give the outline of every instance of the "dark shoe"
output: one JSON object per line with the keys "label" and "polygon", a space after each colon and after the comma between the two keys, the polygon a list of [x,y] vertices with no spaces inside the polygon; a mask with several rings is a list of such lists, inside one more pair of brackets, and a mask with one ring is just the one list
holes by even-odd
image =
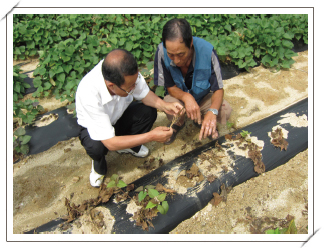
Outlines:
{"label": "dark shoe", "polygon": [[[171,136],[169,141],[163,143],[166,145],[169,145],[174,141],[176,137],[178,132],[184,127],[185,123],[185,121],[181,126],[175,125],[176,124],[172,125],[173,132],[172,136]],[[170,123],[169,127],[171,125]]]}

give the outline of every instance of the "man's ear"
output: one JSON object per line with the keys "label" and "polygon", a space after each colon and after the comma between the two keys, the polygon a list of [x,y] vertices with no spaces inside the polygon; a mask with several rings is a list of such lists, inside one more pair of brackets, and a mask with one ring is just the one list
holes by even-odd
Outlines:
{"label": "man's ear", "polygon": [[108,89],[108,87],[112,88],[114,85],[112,82],[105,80],[105,83]]}

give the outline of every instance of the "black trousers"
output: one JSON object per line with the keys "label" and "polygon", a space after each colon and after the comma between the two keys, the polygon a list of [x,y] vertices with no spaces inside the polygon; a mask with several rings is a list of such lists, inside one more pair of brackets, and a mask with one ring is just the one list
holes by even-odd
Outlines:
{"label": "black trousers", "polygon": [[[133,135],[145,133],[150,131],[157,117],[157,113],[156,109],[145,105],[143,103],[135,101],[137,102],[132,102],[114,126],[116,136]],[[94,163],[94,170],[99,174],[105,175],[107,171],[107,165],[105,157],[109,150],[105,147],[101,141],[93,140],[91,139],[87,129],[79,125],[80,129],[79,138],[88,155],[93,159]],[[141,145],[136,147],[132,148],[132,151],[139,152]]]}

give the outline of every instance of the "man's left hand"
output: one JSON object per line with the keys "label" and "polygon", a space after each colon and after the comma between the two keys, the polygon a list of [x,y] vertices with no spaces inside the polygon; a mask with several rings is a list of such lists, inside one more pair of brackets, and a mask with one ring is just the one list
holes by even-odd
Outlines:
{"label": "man's left hand", "polygon": [[205,138],[208,136],[212,135],[212,138],[215,139],[218,137],[218,133],[216,129],[217,118],[216,114],[215,116],[212,112],[207,112],[202,123],[201,129],[200,131],[199,140],[203,139],[201,138]]}

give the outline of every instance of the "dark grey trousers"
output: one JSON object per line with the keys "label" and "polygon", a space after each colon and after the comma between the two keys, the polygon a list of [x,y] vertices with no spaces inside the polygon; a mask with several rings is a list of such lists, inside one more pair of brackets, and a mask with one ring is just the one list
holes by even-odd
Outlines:
{"label": "dark grey trousers", "polygon": [[[132,102],[114,126],[116,136],[129,135],[133,135],[145,133],[150,131],[157,117],[157,113],[156,109],[151,107],[147,106],[140,102]],[[93,159],[94,163],[94,167],[95,171],[99,174],[105,175],[107,171],[107,165],[105,157],[109,150],[105,147],[101,141],[93,140],[91,139],[87,129],[79,125],[80,129],[79,138],[88,155]],[[141,145],[133,148],[132,147],[132,151],[139,152]]]}

